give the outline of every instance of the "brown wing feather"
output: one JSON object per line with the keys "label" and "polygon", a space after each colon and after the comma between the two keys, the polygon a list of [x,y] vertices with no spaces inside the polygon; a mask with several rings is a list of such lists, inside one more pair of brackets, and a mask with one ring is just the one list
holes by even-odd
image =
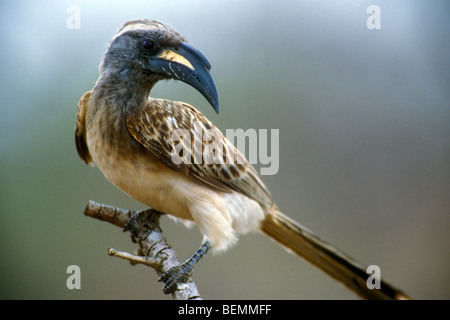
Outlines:
{"label": "brown wing feather", "polygon": [[[188,104],[160,99],[150,99],[146,106],[136,111],[127,118],[128,129],[134,138],[157,157],[171,169],[181,172],[207,184],[214,188],[224,191],[234,190],[242,193],[263,205],[271,207],[273,203],[269,192],[252,167],[245,158],[217,128],[198,111]],[[186,138],[180,140],[179,134]],[[217,148],[211,148],[212,144]],[[182,146],[183,152],[179,152]]]}
{"label": "brown wing feather", "polygon": [[75,142],[77,151],[80,158],[87,164],[92,164],[92,157],[89,151],[86,140],[86,136],[85,119],[88,107],[88,103],[91,95],[91,91],[88,91],[81,97],[78,103],[75,132]]}

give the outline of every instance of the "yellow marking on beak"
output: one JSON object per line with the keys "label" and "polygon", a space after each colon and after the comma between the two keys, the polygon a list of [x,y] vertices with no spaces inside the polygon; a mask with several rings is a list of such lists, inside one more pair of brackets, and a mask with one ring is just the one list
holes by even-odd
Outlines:
{"label": "yellow marking on beak", "polygon": [[165,60],[178,63],[183,65],[191,69],[192,70],[194,70],[194,68],[190,62],[185,58],[182,55],[178,54],[177,53],[170,50],[166,49],[159,54],[158,57]]}
{"label": "yellow marking on beak", "polygon": [[177,78],[180,79],[176,73],[172,68],[172,62],[169,62],[169,67],[170,69]]}

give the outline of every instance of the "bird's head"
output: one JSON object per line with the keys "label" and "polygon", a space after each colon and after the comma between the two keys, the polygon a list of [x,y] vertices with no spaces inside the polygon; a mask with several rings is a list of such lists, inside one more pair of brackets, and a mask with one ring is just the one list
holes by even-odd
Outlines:
{"label": "bird's head", "polygon": [[136,20],[127,22],[123,26],[109,43],[100,67],[100,72],[114,73],[119,75],[123,80],[132,82],[138,80],[142,83],[147,83],[151,88],[157,81],[165,79],[174,79],[183,81],[198,90],[208,101],[218,114],[219,110],[218,93],[210,73],[211,66],[208,60],[199,50],[187,43],[186,39],[172,28],[154,20]]}

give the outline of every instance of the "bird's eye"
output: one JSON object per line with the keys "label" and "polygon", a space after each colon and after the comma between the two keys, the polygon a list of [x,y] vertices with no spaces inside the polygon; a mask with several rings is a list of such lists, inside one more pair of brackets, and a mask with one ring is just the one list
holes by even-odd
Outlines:
{"label": "bird's eye", "polygon": [[158,49],[158,46],[156,41],[152,39],[145,39],[147,40],[143,40],[141,44],[142,47],[146,52],[153,53]]}

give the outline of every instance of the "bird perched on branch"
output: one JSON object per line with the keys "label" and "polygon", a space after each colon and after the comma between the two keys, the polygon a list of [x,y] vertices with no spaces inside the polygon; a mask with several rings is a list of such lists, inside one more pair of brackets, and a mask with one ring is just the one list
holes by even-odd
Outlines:
{"label": "bird perched on branch", "polygon": [[[210,73],[211,65],[203,54],[187,42],[183,36],[167,25],[151,20],[133,20],[125,23],[108,45],[99,69],[100,74],[94,88],[81,97],[78,106],[75,137],[77,150],[80,157],[87,165],[95,163],[109,181],[133,198],[156,210],[197,224],[204,238],[201,248],[186,262],[163,275],[166,293],[172,291],[192,270],[197,261],[210,249],[217,252],[224,251],[236,243],[238,234],[256,231],[261,231],[291,251],[301,256],[347,286],[362,297],[394,299],[407,297],[401,292],[382,280],[380,289],[368,289],[366,282],[368,276],[363,268],[349,257],[279,211],[268,190],[255,171],[245,158],[208,119],[193,107],[183,102],[150,98],[150,91],[159,80],[170,79],[181,80],[198,90],[218,113],[219,109],[218,93]],[[209,139],[205,139],[204,132],[209,133]]]}

